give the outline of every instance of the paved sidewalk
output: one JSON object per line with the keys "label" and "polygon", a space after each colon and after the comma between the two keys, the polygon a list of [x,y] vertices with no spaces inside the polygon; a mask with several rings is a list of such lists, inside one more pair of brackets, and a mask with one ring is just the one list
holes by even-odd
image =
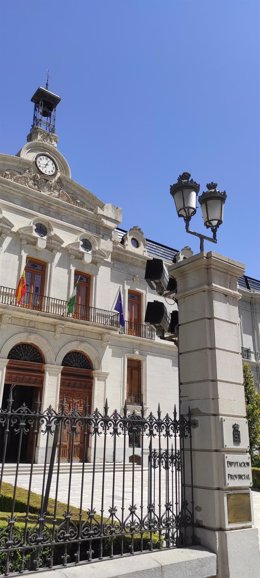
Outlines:
{"label": "paved sidewalk", "polygon": [[254,522],[254,526],[258,528],[259,538],[259,545],[260,543],[260,491],[252,491],[253,508]]}
{"label": "paved sidewalk", "polygon": [[[142,502],[145,508],[148,498],[147,494],[148,484],[148,471],[144,470],[142,482],[141,481],[141,472],[137,470],[135,474],[135,479],[134,490],[132,487],[132,479],[130,471],[126,473],[124,492],[124,502],[122,505],[122,471],[117,471],[114,486],[114,498],[112,498],[112,472],[107,472],[104,486],[103,501],[104,515],[109,517],[109,509],[112,503],[117,506],[117,511],[119,516],[123,506],[126,513],[131,503],[137,504],[137,514],[140,513],[140,506]],[[91,503],[92,473],[87,473],[85,479],[83,497],[81,494],[81,474],[77,472],[72,475],[70,490],[69,477],[67,473],[61,475],[58,485],[57,494],[59,500],[65,503],[67,503],[69,493],[69,501],[71,505],[79,507],[80,503],[82,497],[82,504],[84,509],[91,508]],[[102,475],[99,471],[95,476],[94,488],[92,497],[94,506],[98,514],[101,507],[102,497]],[[260,491],[252,491],[253,515],[254,526],[258,528],[260,545]],[[32,482],[32,491],[41,494],[43,477],[42,474],[34,474]],[[17,482],[17,485],[24,488],[28,488],[28,475],[19,474]],[[57,476],[53,474],[50,496],[55,499]],[[14,476],[6,476],[3,478],[10,483],[14,483]],[[155,501],[158,505],[158,485],[155,491]],[[164,475],[162,475],[162,489],[165,484]],[[172,497],[174,502],[175,496],[174,488]]]}

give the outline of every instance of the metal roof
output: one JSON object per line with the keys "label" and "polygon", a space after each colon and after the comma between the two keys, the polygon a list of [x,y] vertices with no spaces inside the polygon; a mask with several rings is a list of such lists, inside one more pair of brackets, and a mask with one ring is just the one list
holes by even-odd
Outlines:
{"label": "metal roof", "polygon": [[[162,259],[169,262],[173,262],[174,257],[178,252],[178,250],[172,248],[156,242],[146,238],[146,247],[149,257],[161,258]],[[260,291],[260,280],[255,279],[245,275],[239,278],[238,283],[239,288],[244,289],[251,291]],[[128,231],[121,229],[117,229],[119,239],[121,240],[122,238]]]}
{"label": "metal roof", "polygon": [[251,291],[256,291],[260,292],[260,280],[255,279],[244,275],[244,276],[239,278],[238,282],[238,286],[243,289],[245,289]]}
{"label": "metal roof", "polygon": [[61,97],[50,91],[45,88],[41,87],[39,87],[33,95],[31,99],[31,102],[36,103],[41,102],[39,101],[44,100],[49,103],[53,105],[53,107],[56,107],[59,102],[61,101]]}

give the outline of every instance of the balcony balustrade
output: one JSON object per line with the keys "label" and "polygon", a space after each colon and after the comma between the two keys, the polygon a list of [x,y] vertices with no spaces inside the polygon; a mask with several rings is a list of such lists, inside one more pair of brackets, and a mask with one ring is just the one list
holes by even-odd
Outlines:
{"label": "balcony balustrade", "polygon": [[73,313],[68,313],[67,309],[68,305],[67,301],[62,300],[46,296],[42,296],[38,294],[26,292],[20,304],[17,303],[16,294],[16,289],[0,286],[0,304],[38,311],[55,316],[59,316],[65,318],[69,318],[87,321],[93,323],[112,327],[119,328],[119,314],[113,311],[109,311],[89,306],[80,305],[76,303]]}
{"label": "balcony balustrade", "polygon": [[147,324],[136,323],[134,322],[126,321],[125,323],[124,332],[125,334],[143,338],[150,339],[154,340],[156,334],[155,329],[151,326]]}
{"label": "balcony balustrade", "polygon": [[[89,306],[81,305],[76,303],[73,313],[68,313],[68,305],[67,301],[47,296],[42,296],[36,293],[26,292],[20,304],[17,303],[16,294],[16,289],[0,286],[0,304],[7,305],[37,311],[64,318],[76,319],[88,322],[111,327],[119,328],[119,314],[113,311],[109,311]],[[125,322],[125,326],[123,332],[124,334],[149,339],[155,339],[155,329],[149,325],[139,323]]]}
{"label": "balcony balustrade", "polygon": [[142,393],[140,392],[137,394],[127,394],[126,404],[129,405],[136,405],[141,406],[142,404]]}

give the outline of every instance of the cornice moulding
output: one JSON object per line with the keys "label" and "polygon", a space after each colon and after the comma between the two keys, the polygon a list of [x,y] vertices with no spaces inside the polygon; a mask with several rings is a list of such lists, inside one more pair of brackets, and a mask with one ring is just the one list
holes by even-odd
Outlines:
{"label": "cornice moulding", "polygon": [[58,199],[83,210],[96,214],[96,219],[101,222],[110,229],[116,227],[121,223],[122,217],[122,213],[121,209],[111,204],[106,204],[87,189],[70,178],[70,172],[67,163],[60,153],[55,149],[50,151],[47,145],[43,145],[42,152],[50,152],[59,168],[64,169],[58,172],[56,176],[52,178],[46,177],[38,172],[35,165],[34,158],[26,158],[29,153],[36,153],[40,151],[36,148],[37,143],[29,143],[22,149],[24,156],[0,155],[0,176],[16,185],[21,185],[46,195],[52,199]]}
{"label": "cornice moulding", "polygon": [[138,266],[142,266],[143,267],[147,260],[147,256],[141,254],[135,253],[131,250],[132,251],[128,251],[123,245],[113,243],[112,258],[122,262],[129,262]]}
{"label": "cornice moulding", "polygon": [[[26,327],[32,328],[37,330],[37,325],[43,325],[46,327],[39,327],[39,331],[48,330],[46,326],[48,324],[53,331],[56,332],[57,323],[60,324],[64,324],[64,334],[73,335],[80,333],[78,332],[84,333],[84,337],[88,337],[91,333],[97,336],[102,336],[104,333],[112,335],[118,332],[118,328],[115,327],[97,324],[84,320],[75,319],[68,317],[64,317],[36,310],[12,306],[4,304],[0,304],[0,318],[6,323],[14,325],[20,325],[19,320],[23,320],[22,325]],[[12,307],[11,313],[10,311],[10,307]]]}
{"label": "cornice moulding", "polygon": [[[106,230],[111,230],[111,227],[107,227],[102,221],[99,216],[87,209],[77,207],[69,204],[60,199],[55,198],[34,189],[31,189],[26,186],[7,180],[0,176],[1,190],[3,196],[5,192],[8,198],[2,197],[1,202],[8,203],[9,207],[15,206],[22,210],[26,210],[32,214],[38,215],[40,211],[36,211],[35,208],[31,210],[24,206],[24,200],[26,199],[28,205],[34,205],[36,201],[39,209],[44,208],[44,214],[42,215],[48,217],[53,214],[52,210],[53,206],[57,208],[57,212],[59,215],[62,209],[62,215],[68,215],[66,220],[62,221],[54,217],[54,220],[58,221],[65,226],[73,227],[74,226],[70,221],[70,216],[75,217],[77,222],[82,224],[83,231],[87,229],[84,226],[86,220],[95,225],[103,227]],[[19,203],[14,200],[11,203],[9,199],[14,197],[14,194],[21,196],[23,202]]]}

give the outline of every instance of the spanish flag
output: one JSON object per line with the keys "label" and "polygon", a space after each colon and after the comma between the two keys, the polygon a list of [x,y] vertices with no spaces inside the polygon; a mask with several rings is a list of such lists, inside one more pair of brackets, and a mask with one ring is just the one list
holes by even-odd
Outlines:
{"label": "spanish flag", "polygon": [[20,304],[23,297],[26,292],[26,283],[25,272],[24,270],[20,278],[16,291],[16,296],[18,306]]}

